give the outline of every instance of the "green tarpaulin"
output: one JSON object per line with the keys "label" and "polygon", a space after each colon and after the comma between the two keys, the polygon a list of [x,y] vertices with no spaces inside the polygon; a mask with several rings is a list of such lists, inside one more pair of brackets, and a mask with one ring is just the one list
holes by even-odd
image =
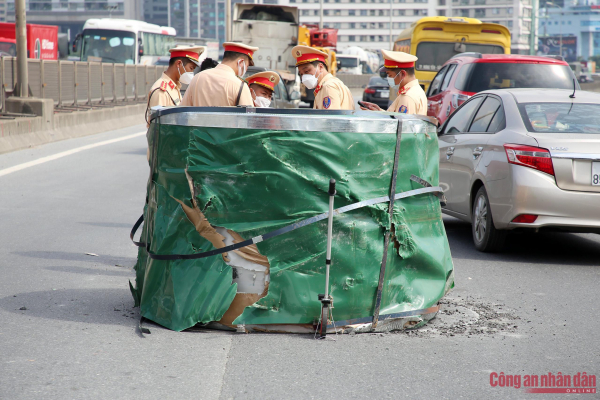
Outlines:
{"label": "green tarpaulin", "polygon": [[[426,120],[395,114],[363,112],[341,114],[285,112],[258,114],[227,110],[180,108],[156,113],[148,134],[154,168],[149,183],[141,238],[155,254],[192,254],[214,249],[213,244],[201,236],[190,217],[189,210],[201,211],[213,227],[221,227],[247,239],[326,212],[328,207],[328,184],[330,177],[337,180],[336,208],[361,201],[389,195],[393,168],[397,129],[402,129],[396,192],[403,192],[423,187],[409,179],[413,174],[436,186],[438,182],[438,147],[435,126]],[[430,193],[395,201],[393,216],[388,216],[388,202],[365,207],[334,217],[330,292],[334,300],[333,316],[336,321],[365,318],[373,316],[386,230],[391,230],[380,315],[430,308],[453,286],[451,256],[441,216],[439,199]],[[153,261],[142,246],[138,255],[136,285],[132,292],[142,316],[178,332],[196,324],[221,320],[247,279],[239,267],[229,265],[220,255],[194,260]],[[266,296],[238,312],[233,325],[303,324],[312,325],[318,320],[321,305],[316,296],[324,291],[326,224],[324,220],[256,244],[258,252],[269,261],[263,284]]]}

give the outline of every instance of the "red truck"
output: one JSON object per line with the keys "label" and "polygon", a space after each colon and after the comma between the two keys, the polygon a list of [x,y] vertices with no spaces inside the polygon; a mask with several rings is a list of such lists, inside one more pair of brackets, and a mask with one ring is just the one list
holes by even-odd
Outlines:
{"label": "red truck", "polygon": [[[26,28],[27,36],[27,44],[28,58],[32,58],[48,60],[58,60],[58,26],[30,24],[27,24]],[[15,23],[6,23],[2,22],[0,25],[0,55],[16,56],[16,36]]]}

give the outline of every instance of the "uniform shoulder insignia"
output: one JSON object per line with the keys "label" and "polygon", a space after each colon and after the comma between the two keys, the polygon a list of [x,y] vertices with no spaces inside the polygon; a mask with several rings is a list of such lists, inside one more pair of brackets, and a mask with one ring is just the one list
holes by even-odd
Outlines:
{"label": "uniform shoulder insignia", "polygon": [[411,89],[405,86],[403,87],[399,90],[399,94],[404,95]]}
{"label": "uniform shoulder insignia", "polygon": [[175,85],[173,82],[174,81],[169,81],[168,86],[172,89],[174,89]]}
{"label": "uniform shoulder insignia", "polygon": [[160,87],[160,88],[162,91],[166,91],[168,86],[166,81],[162,81]]}
{"label": "uniform shoulder insignia", "polygon": [[327,109],[331,106],[331,98],[328,96],[323,99],[323,106],[326,110]]}
{"label": "uniform shoulder insignia", "polygon": [[407,107],[404,105],[400,106],[400,107],[398,112],[401,113],[407,113]]}

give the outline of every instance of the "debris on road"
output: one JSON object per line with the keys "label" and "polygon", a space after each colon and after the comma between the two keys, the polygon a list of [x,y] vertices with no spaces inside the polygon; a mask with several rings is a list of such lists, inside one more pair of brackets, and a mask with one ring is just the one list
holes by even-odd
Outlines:
{"label": "debris on road", "polygon": [[440,310],[435,318],[422,328],[404,331],[406,335],[418,337],[430,337],[443,336],[447,337],[458,336],[476,336],[515,335],[518,328],[520,317],[516,315],[514,311],[506,311],[504,305],[491,303],[472,297],[463,298],[449,294],[439,302]]}

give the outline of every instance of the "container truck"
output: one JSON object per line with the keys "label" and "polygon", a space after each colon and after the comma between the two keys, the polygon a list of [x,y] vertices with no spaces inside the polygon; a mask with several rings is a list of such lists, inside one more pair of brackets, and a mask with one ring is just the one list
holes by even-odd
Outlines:
{"label": "container truck", "polygon": [[[47,60],[58,60],[58,26],[31,24],[26,25],[27,48],[28,58],[42,59]],[[16,56],[16,32],[15,23],[0,22],[0,54],[7,56]]]}

